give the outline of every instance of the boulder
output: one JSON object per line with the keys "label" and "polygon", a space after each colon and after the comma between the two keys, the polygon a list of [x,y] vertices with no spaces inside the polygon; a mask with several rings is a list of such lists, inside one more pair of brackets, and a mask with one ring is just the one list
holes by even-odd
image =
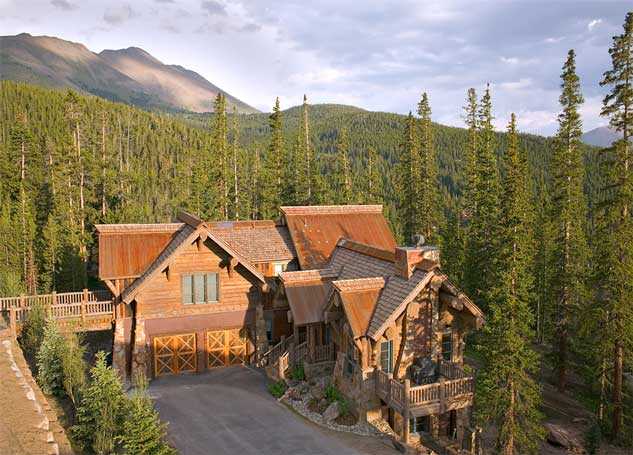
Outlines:
{"label": "boulder", "polygon": [[288,393],[288,397],[293,400],[296,401],[302,400],[303,392],[302,394],[302,389],[299,387],[293,387],[289,389]]}
{"label": "boulder", "polygon": [[568,430],[559,425],[548,423],[546,423],[545,426],[548,432],[546,439],[552,445],[565,448],[572,451],[579,452],[584,452],[583,446],[577,435],[573,434]]}
{"label": "boulder", "polygon": [[340,413],[338,402],[332,402],[327,408],[324,412],[323,415],[324,420],[328,422],[332,421],[339,417]]}
{"label": "boulder", "polygon": [[325,389],[319,385],[314,385],[310,390],[311,395],[315,398],[317,399],[321,399],[325,397]]}

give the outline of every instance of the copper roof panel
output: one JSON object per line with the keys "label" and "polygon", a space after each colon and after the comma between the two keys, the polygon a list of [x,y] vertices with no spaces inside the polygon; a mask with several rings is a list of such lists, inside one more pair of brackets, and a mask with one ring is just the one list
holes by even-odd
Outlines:
{"label": "copper roof panel", "polygon": [[99,234],[99,276],[101,280],[110,279],[139,277],[149,267],[171,241],[183,224],[171,224],[147,225],[100,225],[96,227]]}
{"label": "copper roof panel", "polygon": [[285,291],[292,314],[294,324],[299,325],[321,322],[325,319],[323,313],[326,303],[326,298],[331,288],[331,279],[324,279],[322,280],[307,281],[289,283],[285,285]]}
{"label": "copper roof panel", "polygon": [[349,239],[390,250],[395,248],[396,242],[385,218],[382,213],[382,206],[316,206],[312,207],[282,207],[281,209],[289,229],[302,270],[325,267],[340,238]]}
{"label": "copper roof panel", "polygon": [[343,292],[339,294],[344,308],[345,313],[354,337],[357,338],[365,335],[372,315],[379,298],[382,288],[376,288],[361,291]]}

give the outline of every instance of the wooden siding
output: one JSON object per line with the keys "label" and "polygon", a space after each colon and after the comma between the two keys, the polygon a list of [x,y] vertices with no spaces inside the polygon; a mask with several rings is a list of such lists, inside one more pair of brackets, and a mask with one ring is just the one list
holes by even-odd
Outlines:
{"label": "wooden siding", "polygon": [[[210,240],[206,240],[203,248],[199,251],[195,243],[189,246],[182,254],[178,255],[169,267],[169,281],[165,272],[154,279],[136,296],[138,317],[145,318],[159,318],[186,315],[192,315],[234,311],[243,311],[254,308],[260,301],[260,284],[256,278],[240,264],[229,276],[228,266],[231,257]],[[183,305],[182,300],[181,276],[185,274],[198,273],[217,272],[219,281],[219,292],[218,303]]]}

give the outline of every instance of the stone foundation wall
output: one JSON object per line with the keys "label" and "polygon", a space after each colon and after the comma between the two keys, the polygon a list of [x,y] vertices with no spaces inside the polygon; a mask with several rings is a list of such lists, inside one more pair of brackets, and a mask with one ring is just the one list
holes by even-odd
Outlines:
{"label": "stone foundation wall", "polygon": [[136,322],[134,334],[134,342],[132,356],[131,372],[130,377],[131,381],[136,381],[137,376],[141,371],[146,377],[150,377],[149,364],[150,353],[149,348],[149,341],[146,336],[144,319],[138,318]]}
{"label": "stone foundation wall", "polygon": [[332,376],[334,371],[336,362],[334,361],[330,361],[315,363],[309,363],[304,360],[303,366],[306,380],[319,377],[326,376]]}
{"label": "stone foundation wall", "polygon": [[353,374],[349,374],[344,371],[345,361],[345,353],[338,352],[333,374],[333,382],[339,390],[351,403],[354,414],[358,416],[360,421],[365,422],[375,420],[382,417],[380,401],[375,392],[375,384],[373,368],[364,371],[356,364]]}

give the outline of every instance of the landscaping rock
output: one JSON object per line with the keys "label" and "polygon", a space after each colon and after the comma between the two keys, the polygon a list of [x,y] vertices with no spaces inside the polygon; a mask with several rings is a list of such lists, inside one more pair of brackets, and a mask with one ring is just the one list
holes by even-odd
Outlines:
{"label": "landscaping rock", "polygon": [[566,429],[559,425],[547,423],[545,426],[548,431],[546,439],[552,445],[565,448],[572,451],[580,452],[584,451],[583,447],[577,436],[571,433]]}
{"label": "landscaping rock", "polygon": [[339,417],[340,413],[339,405],[338,402],[332,402],[327,408],[323,414],[323,417],[325,421],[330,422],[334,420]]}
{"label": "landscaping rock", "polygon": [[320,399],[325,398],[325,389],[319,385],[314,385],[310,390],[311,395],[316,399]]}
{"label": "landscaping rock", "polygon": [[298,400],[302,400],[303,395],[302,391],[300,387],[294,387],[289,389],[288,393],[288,397],[293,400],[298,401]]}

